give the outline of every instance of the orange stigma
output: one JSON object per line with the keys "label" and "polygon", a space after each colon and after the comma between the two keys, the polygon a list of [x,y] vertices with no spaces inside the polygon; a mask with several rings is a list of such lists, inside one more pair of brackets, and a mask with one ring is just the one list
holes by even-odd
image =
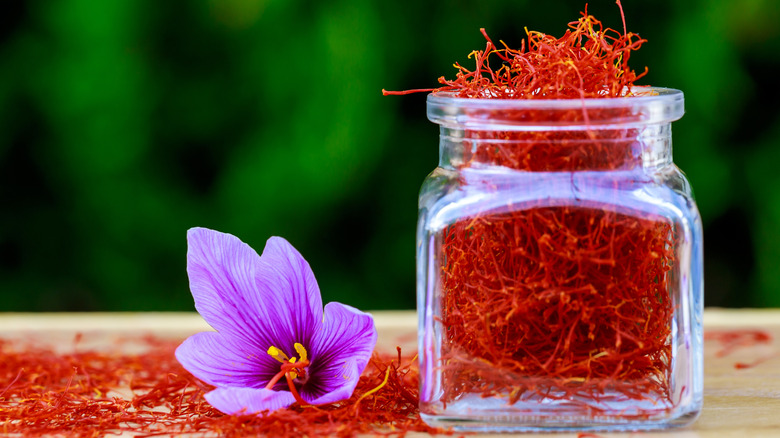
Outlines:
{"label": "orange stigma", "polygon": [[288,357],[282,350],[274,346],[269,347],[267,353],[282,364],[280,370],[269,382],[266,386],[266,389],[272,389],[279,381],[282,377],[286,378],[290,391],[301,406],[306,405],[306,402],[302,400],[294,383],[294,378],[306,378],[305,371],[310,363],[308,359],[308,353],[301,343],[295,343],[294,348],[298,354],[298,357],[293,356],[292,358]]}

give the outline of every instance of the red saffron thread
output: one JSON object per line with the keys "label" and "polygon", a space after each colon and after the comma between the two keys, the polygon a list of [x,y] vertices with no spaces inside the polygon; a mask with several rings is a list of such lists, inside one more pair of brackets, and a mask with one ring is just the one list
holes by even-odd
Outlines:
{"label": "red saffron thread", "polygon": [[209,406],[202,395],[212,387],[195,378],[180,366],[172,353],[179,342],[147,338],[143,341],[147,350],[137,355],[83,350],[61,355],[48,348],[15,344],[0,339],[0,380],[10,382],[0,394],[0,433],[24,436],[41,436],[65,433],[69,436],[94,437],[130,432],[139,437],[185,434],[211,434],[228,437],[251,436],[297,437],[302,435],[348,437],[364,434],[402,436],[409,432],[449,433],[425,425],[419,417],[416,360],[402,359],[399,348],[398,356],[374,353],[350,400],[316,407],[297,405],[267,414],[240,416],[226,416]]}
{"label": "red saffron thread", "polygon": [[[569,23],[569,29],[559,38],[539,32],[526,30],[527,40],[522,42],[520,49],[512,49],[501,40],[501,48],[495,45],[484,29],[479,29],[487,41],[486,49],[472,51],[468,57],[474,59],[476,64],[474,71],[455,63],[456,77],[453,81],[441,76],[438,81],[444,87],[401,91],[382,90],[384,95],[402,95],[419,92],[453,92],[460,98],[542,99],[616,97],[630,95],[632,85],[647,73],[647,69],[638,75],[628,64],[632,52],[640,48],[645,41],[633,33],[623,33],[604,27],[600,21],[588,14],[586,9],[579,20]],[[492,67],[490,60],[493,55],[501,65],[497,70]],[[618,0],[618,5],[625,25],[622,6]]]}

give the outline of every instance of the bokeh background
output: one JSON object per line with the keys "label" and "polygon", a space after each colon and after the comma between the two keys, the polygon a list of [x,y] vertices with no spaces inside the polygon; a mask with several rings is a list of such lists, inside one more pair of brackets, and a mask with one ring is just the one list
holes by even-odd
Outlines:
{"label": "bokeh background", "polygon": [[[380,90],[433,87],[439,75],[453,76],[453,61],[465,62],[469,51],[485,47],[478,28],[485,27],[493,38],[518,47],[525,27],[559,36],[584,7],[584,0],[431,1],[293,0],[85,0],[29,1],[5,0],[0,15],[0,311],[192,310],[185,269],[186,229],[202,225],[235,234],[260,251],[269,235],[285,236],[310,261],[326,301],[337,300],[365,309],[413,308],[416,200],[421,180],[437,165],[438,128],[425,119],[425,95],[383,97]],[[663,0],[651,2],[624,0],[628,28],[650,41],[631,59],[635,69],[650,68],[643,83],[682,89],[686,96],[686,117],[674,124],[675,160],[691,179],[705,225],[705,292],[707,306],[780,306],[780,86],[780,3],[776,0]],[[623,29],[613,0],[590,3],[589,11],[612,28]]]}

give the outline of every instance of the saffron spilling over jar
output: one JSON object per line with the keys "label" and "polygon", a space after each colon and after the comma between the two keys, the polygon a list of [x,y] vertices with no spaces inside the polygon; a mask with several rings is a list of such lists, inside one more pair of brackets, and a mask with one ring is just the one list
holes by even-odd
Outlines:
{"label": "saffron spilling over jar", "polygon": [[702,401],[702,228],[688,181],[672,161],[671,123],[683,115],[683,93],[677,90],[634,86],[629,96],[616,98],[521,99],[464,98],[445,90],[428,95],[428,118],[440,126],[440,163],[422,185],[418,231],[418,305],[420,321],[420,413],[429,424],[467,430],[506,431],[537,430],[639,430],[688,424],[697,417]]}

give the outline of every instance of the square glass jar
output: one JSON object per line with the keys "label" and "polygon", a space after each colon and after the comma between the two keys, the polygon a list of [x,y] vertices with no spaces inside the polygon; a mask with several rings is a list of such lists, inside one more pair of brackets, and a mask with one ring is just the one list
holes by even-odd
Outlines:
{"label": "square glass jar", "polygon": [[624,430],[657,429],[688,424],[696,418],[702,405],[702,312],[703,274],[701,222],[688,181],[672,161],[671,123],[683,115],[683,94],[677,90],[639,87],[633,96],[624,98],[540,100],[464,99],[442,92],[428,96],[428,117],[440,126],[440,164],[425,180],[420,194],[417,248],[417,271],[420,371],[420,406],[423,419],[431,425],[485,431]]}

